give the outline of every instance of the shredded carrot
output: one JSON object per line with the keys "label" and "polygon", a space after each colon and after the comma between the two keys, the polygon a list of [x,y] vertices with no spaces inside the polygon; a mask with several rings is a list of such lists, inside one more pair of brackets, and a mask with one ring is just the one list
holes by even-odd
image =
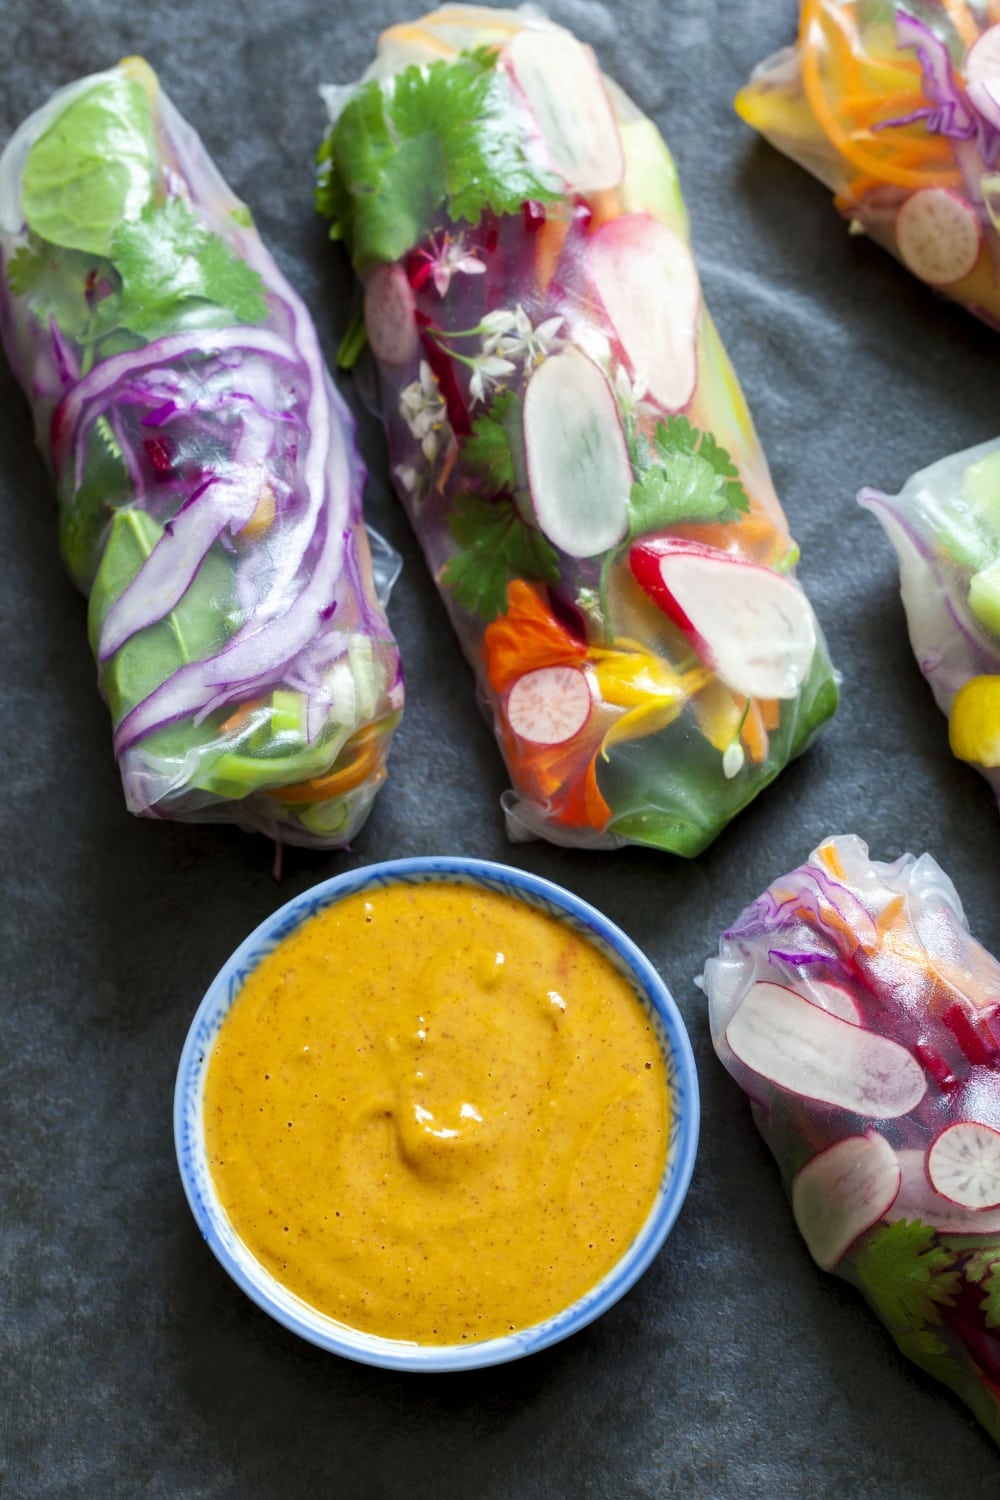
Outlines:
{"label": "shredded carrot", "polygon": [[254,714],[267,703],[268,699],[264,696],[246,702],[238,706],[222,723],[219,727],[219,733],[224,736],[236,734],[244,729]]}
{"label": "shredded carrot", "polygon": [[817,851],[819,857],[833,876],[838,880],[845,881],[846,875],[837,850],[831,842],[819,847]]}
{"label": "shredded carrot", "polygon": [[536,233],[535,262],[535,273],[539,287],[543,292],[547,289],[553,278],[569,229],[569,221],[556,217],[547,217]]}
{"label": "shredded carrot", "polygon": [[[822,50],[827,49],[836,60],[844,84],[849,84],[851,98],[862,91],[858,55],[861,44],[854,27],[853,7],[830,7],[822,0],[803,0],[800,29],[800,48],[803,87],[817,121],[836,150],[852,165],[876,176],[879,181],[909,187],[936,185],[954,186],[962,184],[962,176],[957,167],[918,167],[899,163],[899,143],[880,132],[877,137],[860,129],[846,130],[828,96],[823,74]],[[921,150],[918,160],[936,160],[938,150]],[[871,148],[876,142],[883,147],[882,153]],[[921,147],[940,144],[921,141]]]}
{"label": "shredded carrot", "polygon": [[350,753],[351,757],[347,764],[326,774],[291,786],[269,789],[268,795],[284,803],[296,804],[326,801],[355,789],[367,779],[378,763],[380,757],[382,738],[378,726],[369,724],[350,739],[341,754]]}
{"label": "shredded carrot", "polygon": [[741,554],[752,556],[766,556],[776,549],[784,551],[791,545],[789,537],[779,527],[771,516],[762,512],[751,512],[743,515],[738,522],[714,522],[679,524],[671,529],[672,533],[682,538],[725,550],[737,545]]}
{"label": "shredded carrot", "polygon": [[971,47],[980,35],[980,27],[964,0],[941,0],[944,9],[948,16],[957,35],[967,48]]}
{"label": "shredded carrot", "polygon": [[240,537],[249,540],[255,540],[270,528],[273,523],[276,512],[276,499],[271,484],[264,482],[255,509],[247,522],[238,533]]}
{"label": "shredded carrot", "polygon": [[[753,761],[758,764],[766,759],[769,747],[769,740],[762,713],[756,700],[751,699],[741,728],[741,739]],[[748,700],[744,698],[741,702],[741,713]]]}
{"label": "shredded carrot", "polygon": [[591,210],[592,216],[589,228],[595,230],[605,223],[620,216],[622,209],[620,198],[614,189],[605,189],[591,192],[586,199]]}

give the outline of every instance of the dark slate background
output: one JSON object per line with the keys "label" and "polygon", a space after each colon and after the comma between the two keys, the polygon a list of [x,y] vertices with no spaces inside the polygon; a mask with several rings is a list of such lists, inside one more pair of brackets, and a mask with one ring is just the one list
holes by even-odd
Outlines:
{"label": "dark slate background", "polygon": [[[998,1494],[998,1453],[961,1405],[907,1365],[856,1295],[809,1261],[742,1096],[712,1055],[703,1000],[692,981],[724,925],[774,876],[797,863],[829,832],[858,831],[879,859],[929,848],[956,880],[975,933],[1000,952],[996,808],[984,782],[949,757],[945,726],[909,655],[893,557],[876,524],[853,504],[863,482],[896,490],[915,467],[997,434],[998,337],[930,295],[873,246],[847,236],[823,189],[748,133],[729,106],[753,63],[792,37],[794,0],[634,0],[628,7],[555,0],[551,13],[596,47],[604,65],[661,126],[679,162],[708,300],[744,383],[803,557],[801,571],[844,677],[843,709],[822,740],[692,865],[639,849],[596,855],[506,842],[498,807],[505,776],[448,624],[388,482],[378,427],[361,416],[370,519],[406,558],[390,613],[407,665],[409,704],[374,815],[349,854],[289,852],[279,888],[267,842],[229,829],[142,824],[125,813],[84,633],[84,607],[59,565],[49,481],[31,443],[28,410],[5,367],[0,368],[0,549],[3,998],[0,1021],[0,1492],[13,1497],[404,1497],[408,1500],[645,1497],[973,1500]],[[687,1205],[659,1260],[620,1305],[572,1341],[520,1364],[454,1377],[405,1377],[343,1362],[284,1333],[232,1286],[197,1235],[172,1157],[171,1094],[179,1047],[204,988],[228,953],[265,914],[316,880],[373,860],[434,851],[505,859],[567,884],[622,925],[659,966],[686,1016],[699,1064],[704,1107],[699,1161]],[[404,0],[178,0],[139,7],[116,0],[0,0],[0,138],[62,82],[141,50],[254,214],[280,265],[311,305],[331,359],[348,314],[349,276],[311,209],[311,160],[323,123],[316,85],[357,76],[381,27],[408,15]]]}

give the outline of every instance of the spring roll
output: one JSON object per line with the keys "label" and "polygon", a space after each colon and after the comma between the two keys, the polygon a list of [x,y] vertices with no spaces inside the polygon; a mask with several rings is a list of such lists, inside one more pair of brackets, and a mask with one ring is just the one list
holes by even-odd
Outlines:
{"label": "spring roll", "polygon": [[946,458],[911,476],[899,495],[886,495],[874,489],[863,489],[858,501],[878,518],[898,555],[901,593],[913,652],[940,708],[948,718],[950,746],[955,756],[979,769],[1000,799],[1000,442],[994,440]]}
{"label": "spring roll", "polygon": [[509,835],[597,848],[636,842],[694,856],[811,740],[837,704],[836,682],[815,616],[793,572],[798,558],[743,396],[702,297],[674,163],[653,123],[601,72],[590,49],[537,14],[453,6],[386,32],[360,85],[325,91],[332,123],[320,151],[318,205],[344,243],[363,285],[363,309],[344,340],[342,361],[351,364],[366,340],[376,365],[393,477],[473,670],[514,785],[504,798]]}
{"label": "spring roll", "polygon": [[0,160],[0,328],[8,359],[32,406],[37,441],[56,481],[62,553],[71,575],[89,599],[89,629],[128,808],[145,816],[235,823],[289,843],[331,847],[344,843],[360,825],[382,780],[389,739],[403,705],[398,653],[383,610],[398,562],[377,539],[374,560],[361,518],[362,473],[350,412],[331,384],[309,316],[262,244],[245,205],[235,198],[143,60],[131,59],[62,89],[18,130]]}
{"label": "spring roll", "polygon": [[797,43],[762,62],[736,100],[737,112],[775,146],[810,171],[833,191],[836,207],[855,232],[863,232],[892,253],[916,276],[995,327],[1000,325],[1000,8],[991,0],[924,0],[918,5],[894,5],[891,0],[803,0]]}
{"label": "spring roll", "polygon": [[905,1356],[958,1393],[996,1441],[1000,1433],[1000,964],[970,935],[955,887],[932,857],[905,855],[891,864],[871,861],[860,838],[829,838],[799,868],[775,881],[724,934],[703,975],[716,1050],[725,1066],[749,1096],[753,1118],[779,1164],[797,1225],[817,1266],[845,1278],[863,1294]]}

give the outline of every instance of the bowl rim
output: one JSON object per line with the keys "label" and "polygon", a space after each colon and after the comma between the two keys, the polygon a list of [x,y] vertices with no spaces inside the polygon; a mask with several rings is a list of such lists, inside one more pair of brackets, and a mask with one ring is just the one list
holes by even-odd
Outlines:
{"label": "bowl rim", "polygon": [[[378,861],[332,876],[299,892],[258,923],[217,971],[193,1016],[180,1055],[174,1093],[173,1116],[175,1151],[185,1195],[200,1232],[222,1267],[253,1302],[283,1326],[321,1348],[359,1362],[395,1370],[429,1373],[486,1367],[520,1358],[561,1341],[596,1319],[627,1292],[650,1265],[671,1232],[687,1194],[697,1154],[700,1108],[695,1059],[683,1018],[664,979],[636,943],[596,907],[550,879],[501,862],[456,855],[428,855]],[[588,1292],[540,1323],[476,1343],[428,1345],[371,1334],[340,1323],[301,1300],[267,1271],[237,1236],[215,1192],[205,1150],[202,1099],[211,1044],[248,975],[268,952],[317,912],[365,888],[412,879],[482,885],[522,899],[589,936],[629,979],[654,1020],[657,1039],[672,1077],[670,1131],[663,1177],[644,1224],[618,1260]]]}

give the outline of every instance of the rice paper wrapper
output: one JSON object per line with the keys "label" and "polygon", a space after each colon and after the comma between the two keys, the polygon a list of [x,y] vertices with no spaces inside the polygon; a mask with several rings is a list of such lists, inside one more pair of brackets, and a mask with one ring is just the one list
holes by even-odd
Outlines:
{"label": "rice paper wrapper", "polygon": [[1000,964],[970,936],[959,896],[933,857],[905,855],[891,864],[872,861],[859,837],[830,837],[798,868],[776,880],[723,935],[703,974],[713,1038],[720,1059],[750,1098],[753,1117],[779,1165],[798,1226],[815,1261],[860,1289],[906,1356],[957,1392],[996,1440],[1000,1436]]}
{"label": "rice paper wrapper", "polygon": [[948,719],[952,752],[984,774],[1000,798],[1000,439],[950,456],[913,475],[898,495],[887,495],[875,489],[863,489],[858,501],[878,518],[898,555],[902,596],[912,649],[937,703]]}
{"label": "rice paper wrapper", "polygon": [[864,232],[898,258],[916,276],[994,327],[1000,327],[1000,31],[996,6],[926,0],[901,6],[889,0],[802,0],[797,42],[761,62],[734,101],[741,117],[775,146],[833,190],[835,206],[854,232]]}
{"label": "rice paper wrapper", "polygon": [[592,52],[539,14],[456,6],[386,32],[360,85],[326,90],[332,125],[320,151],[318,201],[364,283],[363,312],[345,337],[341,361],[352,364],[366,340],[375,363],[393,477],[472,667],[514,785],[504,801],[510,836],[596,848],[635,842],[695,855],[812,739],[836,705],[837,685],[814,614],[793,572],[797,557],[743,395],[702,297],[674,162],[655,127],[600,70]]}
{"label": "rice paper wrapper", "polygon": [[398,559],[376,538],[374,561],[360,512],[364,472],[356,451],[353,418],[331,384],[309,316],[263,246],[245,206],[235,198],[144,62],[133,59],[62,89],[18,130],[0,160],[0,328],[9,361],[32,406],[38,443],[56,481],[62,551],[71,575],[89,598],[89,628],[128,806],[135,814],[200,821],[232,821],[285,842],[328,847],[344,843],[358,829],[382,780],[390,736],[403,704],[399,657],[383,611]]}

